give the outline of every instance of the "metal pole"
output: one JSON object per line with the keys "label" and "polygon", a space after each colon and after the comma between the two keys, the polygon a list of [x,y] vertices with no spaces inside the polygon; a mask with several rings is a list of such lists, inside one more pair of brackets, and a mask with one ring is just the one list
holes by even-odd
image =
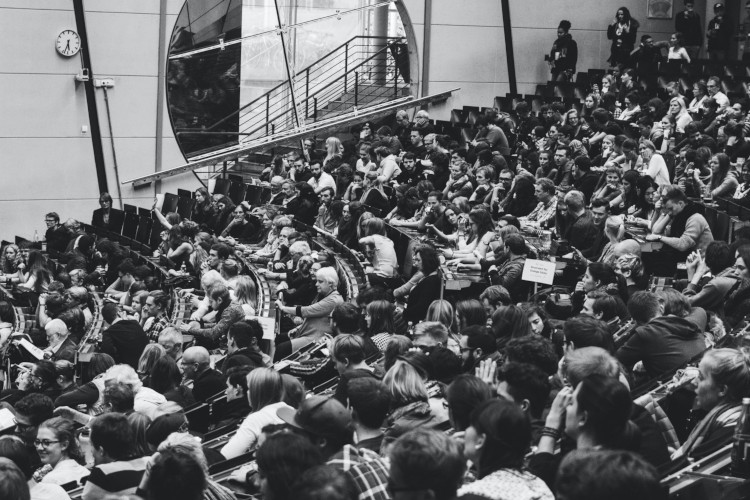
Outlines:
{"label": "metal pole", "polygon": [[345,65],[344,72],[344,92],[347,92],[348,88],[348,51],[349,47],[348,46],[348,41],[345,47],[345,62],[344,60]]}
{"label": "metal pole", "polygon": [[355,77],[354,88],[354,94],[355,98],[354,103],[355,107],[358,106],[358,86],[359,76],[358,72],[353,73]]}
{"label": "metal pole", "polygon": [[506,49],[508,72],[510,91],[513,95],[517,93],[517,87],[513,46],[512,27],[510,16],[510,9],[509,0],[501,0],[503,19],[503,25]]}
{"label": "metal pole", "polygon": [[294,88],[294,83],[286,49],[286,44],[282,27],[282,23],[278,0],[274,0],[275,9],[278,23],[279,33],[281,41],[285,65],[288,81],[293,109],[293,115],[297,129],[300,125],[300,121],[297,112],[297,106]]}

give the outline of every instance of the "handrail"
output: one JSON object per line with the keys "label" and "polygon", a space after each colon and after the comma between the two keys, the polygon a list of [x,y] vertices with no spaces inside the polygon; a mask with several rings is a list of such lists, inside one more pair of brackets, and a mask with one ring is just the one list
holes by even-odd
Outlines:
{"label": "handrail", "polygon": [[318,133],[322,133],[350,125],[386,116],[402,108],[412,108],[446,100],[461,88],[455,88],[435,94],[418,98],[407,96],[391,102],[381,103],[355,112],[351,111],[344,115],[339,115],[334,118],[321,120],[303,130],[287,130],[259,139],[254,140],[249,143],[235,144],[209,154],[204,154],[182,165],[123,181],[122,184],[131,184],[138,186],[184,173],[191,172],[210,165],[215,165],[223,161],[234,160],[243,155],[262,148],[267,148],[280,144],[285,143]]}
{"label": "handrail", "polygon": [[[285,80],[280,83],[252,101],[244,105],[237,110],[232,112],[215,123],[203,129],[184,129],[183,132],[198,132],[203,130],[210,131],[232,117],[240,113],[249,107],[263,100],[268,95],[288,85],[288,80]],[[403,40],[403,37],[371,36],[366,36],[356,36],[351,38],[342,44],[338,46],[301,70],[296,73],[295,78],[309,71],[313,66],[317,65],[357,39],[362,39],[366,40],[373,39],[396,39]],[[338,53],[337,57],[342,55]]]}
{"label": "handrail", "polygon": [[[315,92],[299,102],[300,106],[313,100],[325,91],[333,86],[341,83],[342,79],[352,73],[357,73],[357,70],[375,58],[383,52],[387,53],[390,46],[386,45],[368,57],[339,77],[333,80]],[[272,118],[266,119],[264,124],[260,125],[248,132],[247,133],[246,129],[242,131],[242,135],[251,135],[267,125],[268,123],[272,123],[291,112],[287,109],[277,114]]]}

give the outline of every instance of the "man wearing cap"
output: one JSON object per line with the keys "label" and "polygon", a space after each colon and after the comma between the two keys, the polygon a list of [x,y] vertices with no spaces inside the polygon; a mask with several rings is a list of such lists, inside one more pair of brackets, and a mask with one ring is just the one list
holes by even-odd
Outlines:
{"label": "man wearing cap", "polygon": [[722,61],[726,60],[731,38],[731,27],[728,20],[725,17],[725,9],[723,3],[716,3],[714,6],[715,17],[708,23],[707,38],[707,46],[708,56],[709,60]]}
{"label": "man wearing cap", "polygon": [[386,464],[378,454],[368,449],[359,449],[354,446],[354,427],[351,412],[335,399],[318,395],[314,395],[303,401],[296,411],[290,407],[278,408],[277,415],[280,419],[299,430],[314,444],[319,447],[328,464],[347,472],[355,482],[359,493],[359,500],[387,500],[391,498],[388,492],[388,469]]}

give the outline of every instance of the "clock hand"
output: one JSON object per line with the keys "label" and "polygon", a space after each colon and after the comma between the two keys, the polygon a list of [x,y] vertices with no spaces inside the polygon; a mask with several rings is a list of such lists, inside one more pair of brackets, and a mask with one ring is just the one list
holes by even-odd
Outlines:
{"label": "clock hand", "polygon": [[71,50],[70,47],[70,40],[68,40],[66,46],[66,52],[70,50]]}

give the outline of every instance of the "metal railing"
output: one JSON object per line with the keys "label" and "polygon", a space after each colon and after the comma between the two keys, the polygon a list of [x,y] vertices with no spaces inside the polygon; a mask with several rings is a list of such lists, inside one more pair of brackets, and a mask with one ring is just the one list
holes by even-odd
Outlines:
{"label": "metal railing", "polygon": [[[297,119],[302,127],[321,118],[348,111],[354,107],[400,97],[403,89],[408,87],[392,54],[392,44],[405,44],[405,38],[396,37],[356,36],[350,39],[296,74],[291,85],[285,80],[262,95],[204,129],[184,129],[177,132],[181,134],[223,134],[227,132],[213,132],[216,128],[239,114],[239,142],[245,142],[297,127]],[[298,109],[296,118],[290,95],[294,91]]]}

